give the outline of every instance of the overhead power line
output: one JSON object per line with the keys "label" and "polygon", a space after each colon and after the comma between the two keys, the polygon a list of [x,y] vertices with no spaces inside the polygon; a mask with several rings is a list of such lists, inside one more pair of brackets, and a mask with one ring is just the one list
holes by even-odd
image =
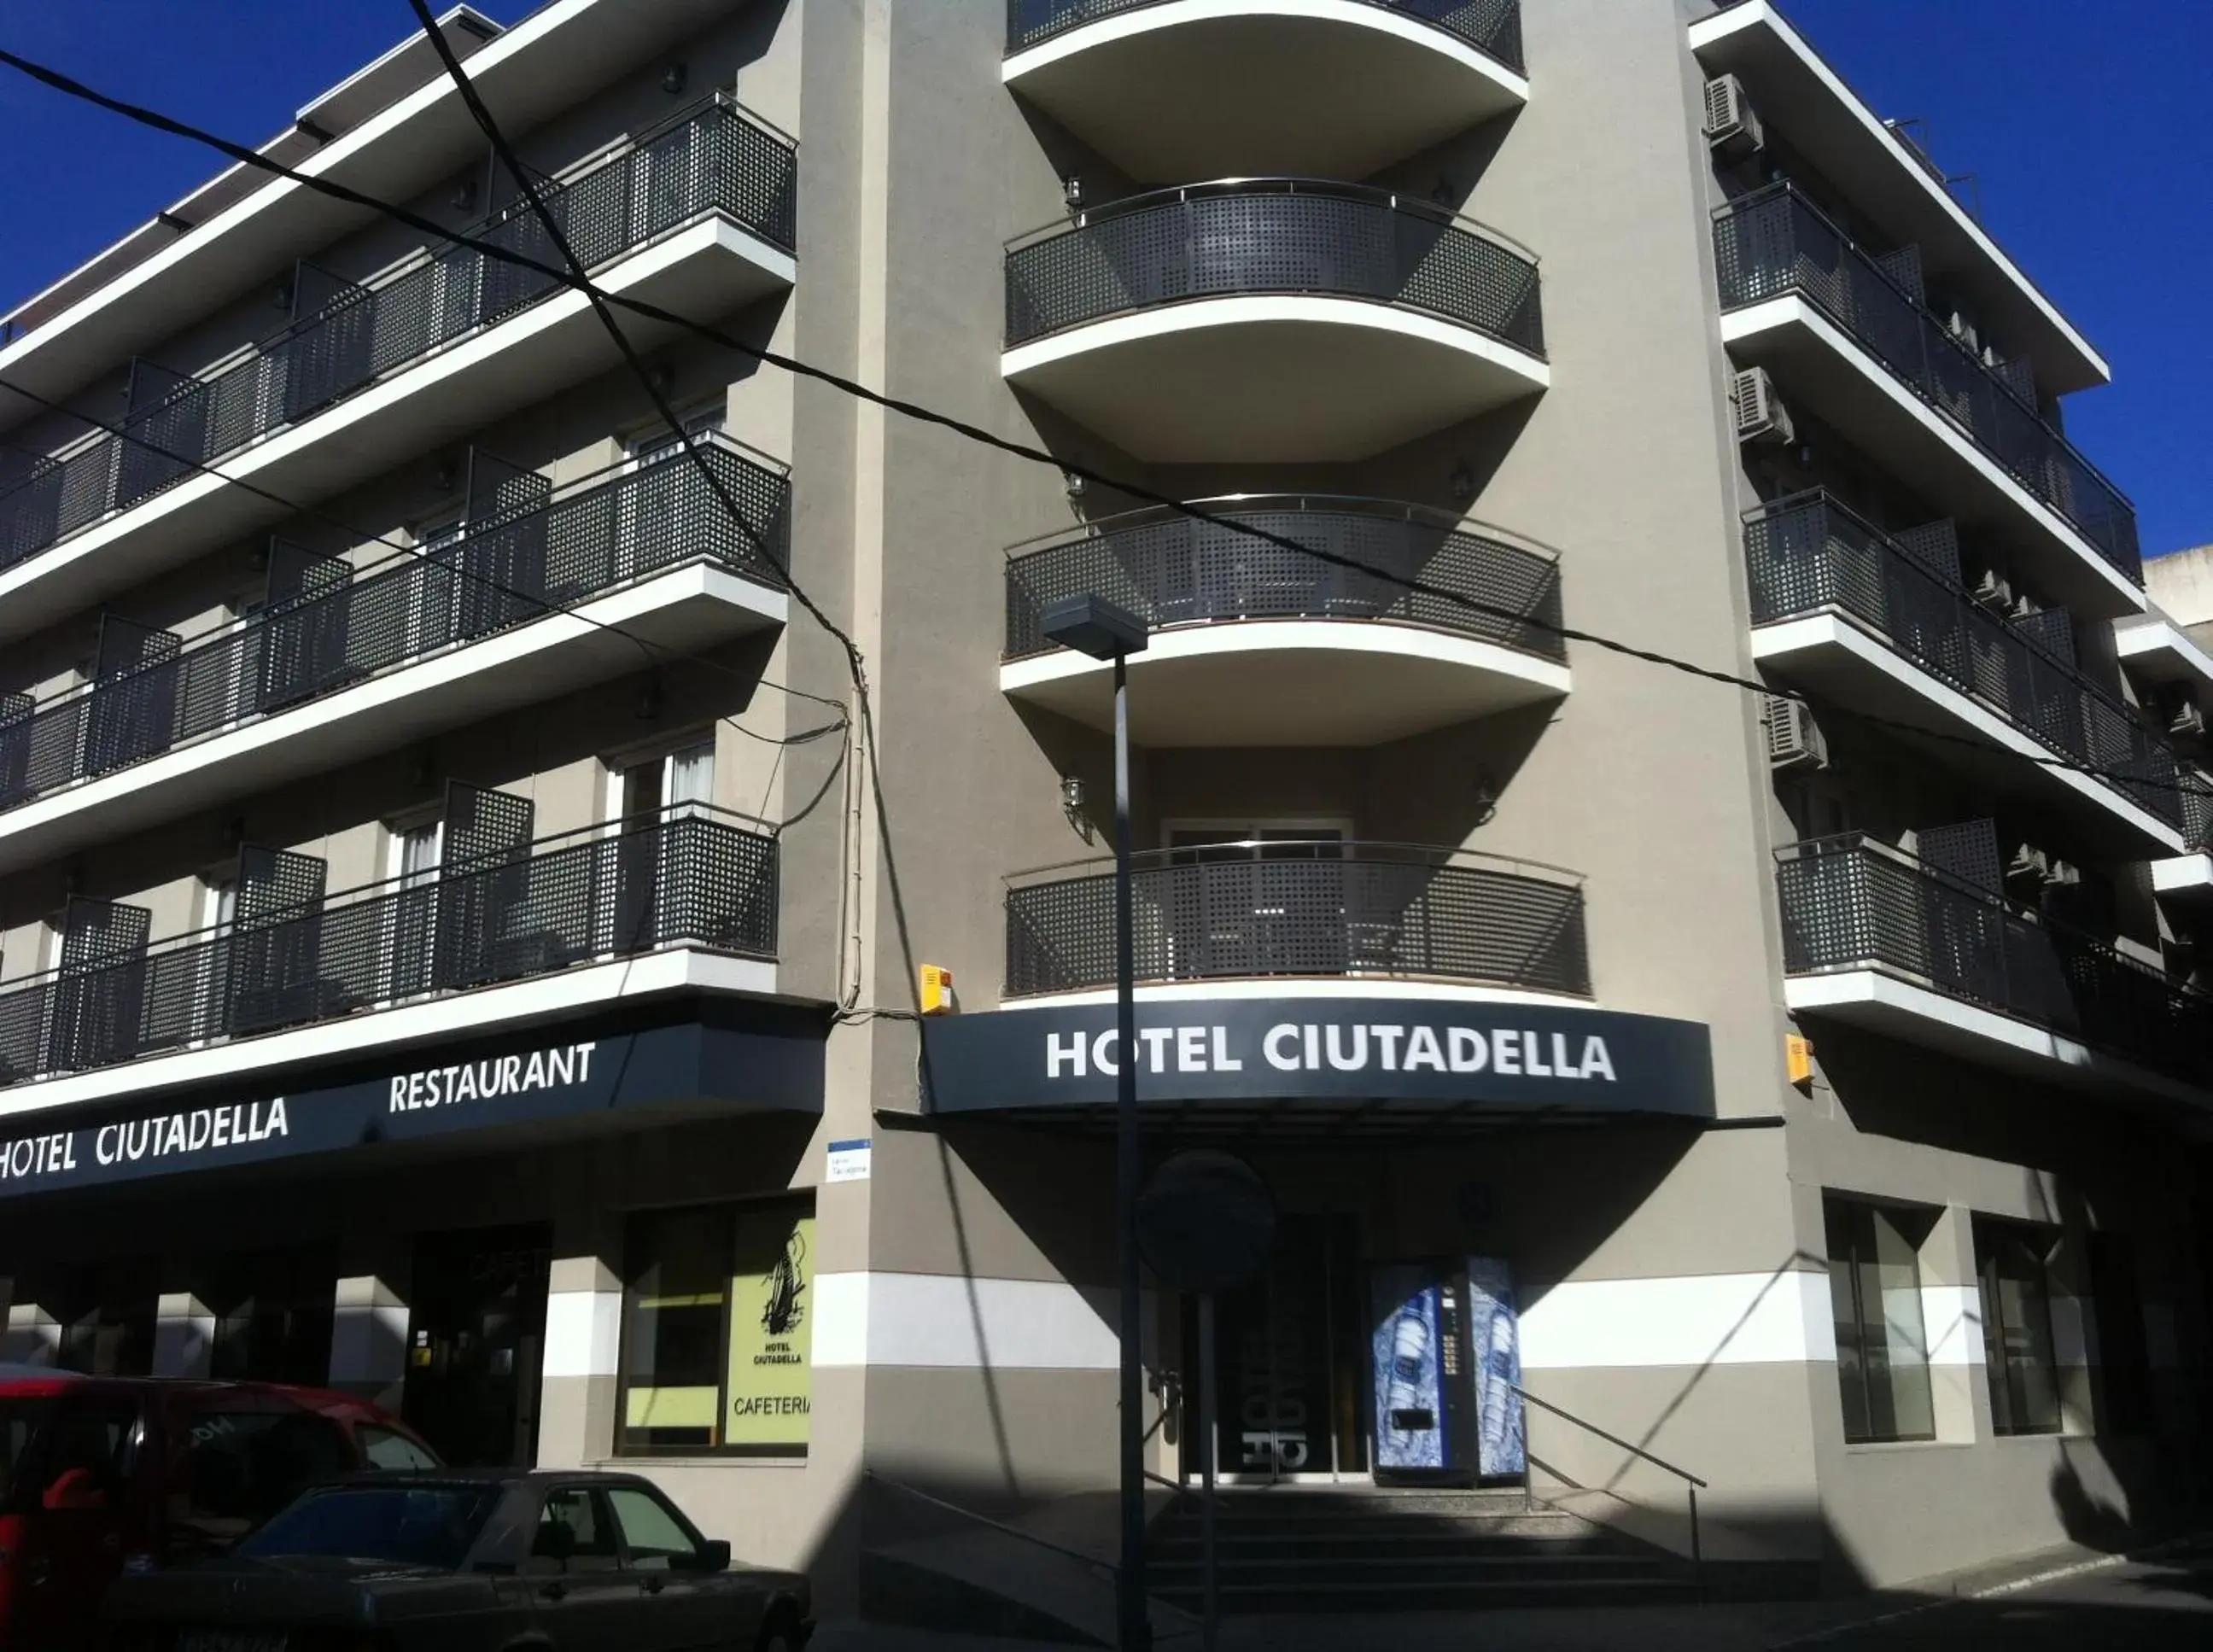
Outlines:
{"label": "overhead power line", "polygon": [[[884,393],[830,370],[745,340],[726,331],[626,295],[609,293],[575,272],[436,223],[406,208],[285,165],[213,132],[100,91],[60,71],[0,49],[0,62],[66,95],[94,104],[142,125],[210,147],[247,166],[388,217],[431,237],[536,273],[598,302],[684,331],[709,343],[996,450],[1056,470],[1199,522],[1332,565],[1388,578],[1399,586],[1471,613],[1525,625],[1562,638],[1750,693],[1796,701],[1818,712],[1899,734],[1987,753],[1990,745],[1976,738],[1852,709],[1801,691],[1686,660],[1599,633],[1543,619],[1411,577],[1384,573],[1354,558],[1203,508],[1143,485],[1095,470],[929,406]],[[2132,775],[2063,756],[2015,753],[2021,760],[2115,783],[2213,798],[2213,787],[2201,781]]]}

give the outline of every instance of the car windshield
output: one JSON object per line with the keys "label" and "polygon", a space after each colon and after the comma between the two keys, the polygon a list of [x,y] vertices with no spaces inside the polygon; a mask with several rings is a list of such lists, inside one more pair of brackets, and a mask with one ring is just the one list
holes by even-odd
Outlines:
{"label": "car windshield", "polygon": [[450,1569],[458,1566],[501,1495],[496,1485],[441,1484],[384,1485],[364,1484],[329,1488],[308,1494],[238,1545],[236,1553],[263,1558],[316,1556],[375,1560]]}

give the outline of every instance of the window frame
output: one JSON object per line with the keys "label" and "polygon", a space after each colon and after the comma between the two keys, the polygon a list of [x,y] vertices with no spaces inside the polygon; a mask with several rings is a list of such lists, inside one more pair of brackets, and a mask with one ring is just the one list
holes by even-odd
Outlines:
{"label": "window frame", "polygon": [[[808,1442],[754,1442],[666,1446],[631,1443],[627,1420],[631,1392],[635,1253],[639,1223],[711,1212],[728,1220],[728,1240],[722,1268],[722,1289],[717,1340],[716,1436],[722,1434],[724,1412],[729,1402],[729,1367],[733,1331],[737,1223],[743,1213],[783,1206],[791,1210],[795,1221],[802,1216],[820,1218],[819,1205],[811,1189],[779,1191],[729,1200],[632,1210],[625,1214],[612,1456],[617,1459],[655,1461],[716,1459],[739,1460],[806,1460],[812,1449],[811,1430]],[[811,1344],[808,1365],[810,1396],[815,1369]]]}
{"label": "window frame", "polygon": [[[1855,1435],[1850,1426],[1851,1409],[1845,1402],[1844,1386],[1848,1380],[1840,1342],[1838,1364],[1838,1399],[1844,1437],[1847,1446],[1935,1443],[1939,1438],[1925,1309],[1921,1308],[1919,1362],[1921,1396],[1930,1422],[1925,1432],[1895,1431],[1896,1402],[1892,1402],[1893,1432],[1876,1432],[1871,1428],[1876,1410],[1866,1339],[1870,1328],[1882,1333],[1885,1370],[1895,1373],[1888,1333],[1891,1321],[1878,1302],[1872,1320],[1862,1293],[1863,1265],[1881,1265],[1879,1253],[1862,1258],[1856,1250],[1839,1257],[1834,1233],[1840,1213],[1861,1213],[1869,1220],[1887,1216],[1904,1237],[1904,1217],[1932,1219],[1934,1214],[1912,1207],[1825,1189],[1822,1195],[1825,1236],[1833,1326],[1837,1267],[1844,1266],[1853,1311],[1852,1323],[1858,1340],[1855,1360],[1860,1388],[1860,1415],[1869,1423],[1869,1431]],[[1917,1307],[1925,1301],[1919,1251],[1917,1246],[1911,1258]]]}
{"label": "window frame", "polygon": [[[1982,1314],[1985,1350],[1985,1382],[1994,1436],[2003,1437],[2051,1437],[2069,1433],[2052,1304],[2052,1257],[2064,1240],[2064,1229],[2049,1225],[1978,1215],[1972,1219],[1978,1307]],[[2031,1425],[2015,1419],[2012,1362],[2006,1358],[2006,1322],[1996,1268],[2002,1256],[2001,1246],[2009,1241],[2033,1247],[2041,1241],[2037,1258],[2044,1348],[2050,1356],[2045,1369],[2052,1399],[2052,1419],[2049,1425]]]}

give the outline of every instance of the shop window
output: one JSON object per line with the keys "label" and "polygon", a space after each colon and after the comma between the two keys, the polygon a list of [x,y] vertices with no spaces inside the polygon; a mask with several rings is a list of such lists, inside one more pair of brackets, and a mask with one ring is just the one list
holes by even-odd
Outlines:
{"label": "shop window", "polygon": [[2058,1234],[2051,1228],[1977,1219],[1974,1232],[1988,1381],[1994,1429],[2000,1435],[2057,1433],[2062,1426],[2051,1303],[2051,1263]]}
{"label": "shop window", "polygon": [[2088,1251],[2102,1380],[2098,1432],[2113,1435],[2149,1435],[2154,1429],[2149,1340],[2135,1254],[2130,1242],[2119,1234],[2100,1233],[2091,1234]]}
{"label": "shop window", "polygon": [[631,1454],[732,1451],[781,1455],[803,1452],[808,1439],[814,1295],[814,1219],[811,1199],[662,1213],[637,1217],[631,1225],[625,1254],[620,1449]]}
{"label": "shop window", "polygon": [[1917,1252],[1930,1220],[1924,1214],[1830,1196],[1825,1202],[1830,1283],[1845,1439],[1851,1442],[1927,1441],[1936,1437]]}

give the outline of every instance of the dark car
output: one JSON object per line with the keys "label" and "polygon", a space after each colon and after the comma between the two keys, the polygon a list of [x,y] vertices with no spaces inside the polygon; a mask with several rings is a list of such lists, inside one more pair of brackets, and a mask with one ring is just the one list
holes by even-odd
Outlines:
{"label": "dark car", "polygon": [[13,1652],[87,1648],[102,1593],[119,1572],[187,1563],[220,1552],[316,1482],[371,1469],[408,1470],[437,1466],[436,1454],[399,1421],[371,1404],[332,1392],[263,1383],[86,1377],[41,1368],[0,1369],[0,1647]]}
{"label": "dark car", "polygon": [[557,1652],[799,1652],[811,1631],[809,1584],[797,1573],[732,1565],[728,1542],[707,1539],[652,1482],[634,1474],[467,1470],[367,1476],[313,1489],[224,1556],[184,1570],[123,1576],[109,1590],[106,1612],[116,1652],[503,1652],[518,1646]]}

